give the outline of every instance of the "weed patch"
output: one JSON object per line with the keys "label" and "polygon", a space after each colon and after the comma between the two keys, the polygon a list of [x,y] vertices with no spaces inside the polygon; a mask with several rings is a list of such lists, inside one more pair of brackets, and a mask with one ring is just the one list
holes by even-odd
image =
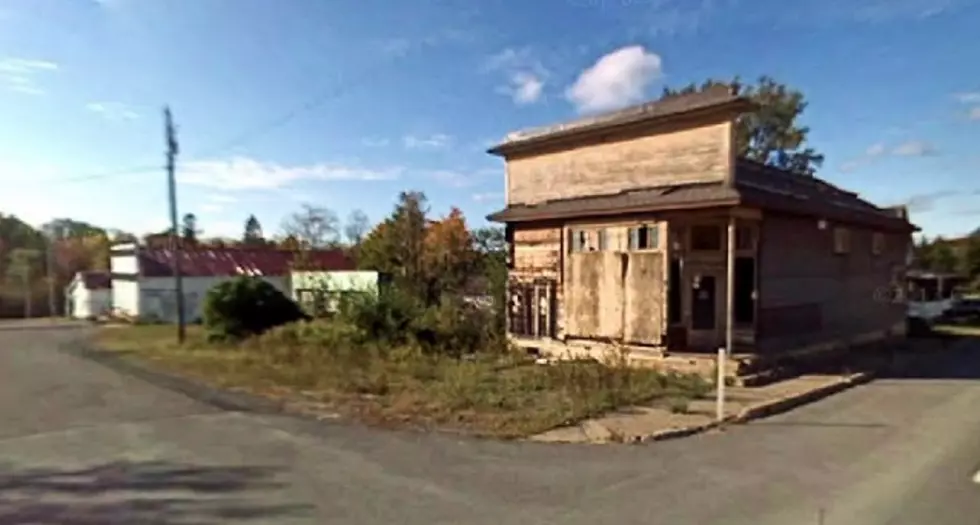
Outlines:
{"label": "weed patch", "polygon": [[689,399],[703,395],[711,388],[702,378],[590,361],[562,362],[542,366],[515,352],[488,349],[464,353],[434,352],[422,342],[402,341],[396,344],[374,339],[357,326],[345,322],[318,320],[283,325],[241,342],[215,342],[194,326],[185,345],[177,346],[174,326],[135,326],[104,329],[97,338],[103,348],[122,351],[170,369],[225,387],[243,388],[268,395],[302,397],[332,411],[370,423],[445,430],[505,438],[525,436],[601,414],[623,406],[658,399]]}

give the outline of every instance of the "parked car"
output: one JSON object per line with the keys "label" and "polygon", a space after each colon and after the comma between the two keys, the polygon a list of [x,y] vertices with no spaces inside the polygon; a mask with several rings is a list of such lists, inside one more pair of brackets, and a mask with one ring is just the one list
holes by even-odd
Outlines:
{"label": "parked car", "polygon": [[964,323],[975,322],[980,321],[980,298],[959,298],[953,302],[949,309],[945,311],[943,317],[951,322]]}

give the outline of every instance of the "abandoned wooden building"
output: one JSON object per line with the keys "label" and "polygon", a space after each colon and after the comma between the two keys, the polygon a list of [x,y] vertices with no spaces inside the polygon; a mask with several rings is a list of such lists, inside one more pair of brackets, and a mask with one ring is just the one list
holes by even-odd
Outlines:
{"label": "abandoned wooden building", "polygon": [[506,207],[488,218],[505,224],[509,246],[509,333],[516,344],[554,353],[626,348],[641,355],[698,354],[726,347],[732,355],[762,355],[833,346],[848,346],[904,335],[906,306],[893,295],[902,285],[913,227],[903,210],[882,208],[819,178],[793,173],[738,157],[734,146],[736,119],[754,106],[722,86],[699,93],[676,96],[565,124],[511,134],[488,152],[505,159]]}

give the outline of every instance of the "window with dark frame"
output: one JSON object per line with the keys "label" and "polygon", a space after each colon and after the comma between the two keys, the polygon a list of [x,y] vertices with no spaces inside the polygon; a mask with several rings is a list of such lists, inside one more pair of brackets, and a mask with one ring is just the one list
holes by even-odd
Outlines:
{"label": "window with dark frame", "polygon": [[741,251],[752,251],[755,247],[755,229],[749,226],[737,226],[736,228],[735,249]]}
{"label": "window with dark frame", "polygon": [[836,254],[846,254],[850,252],[851,246],[851,241],[850,230],[844,227],[837,227],[833,229],[834,252]]}
{"label": "window with dark frame", "polygon": [[643,225],[628,229],[629,245],[629,250],[638,250],[655,249],[659,248],[659,229],[657,225]]}
{"label": "window with dark frame", "polygon": [[607,230],[604,228],[596,230],[596,249],[599,251],[607,251]]}
{"label": "window with dark frame", "polygon": [[720,226],[716,225],[695,225],[690,227],[690,249],[693,251],[718,251],[722,250],[722,231]]}
{"label": "window with dark frame", "polygon": [[570,235],[569,252],[580,252],[588,250],[588,231],[581,229],[570,230]]}
{"label": "window with dark frame", "polygon": [[873,255],[879,255],[884,252],[885,238],[884,234],[880,232],[872,232],[872,238],[871,249]]}

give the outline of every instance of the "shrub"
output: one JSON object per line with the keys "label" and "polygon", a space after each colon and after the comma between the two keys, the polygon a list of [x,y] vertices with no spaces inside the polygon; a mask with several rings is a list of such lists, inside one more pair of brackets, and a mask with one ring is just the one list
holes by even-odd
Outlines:
{"label": "shrub", "polygon": [[209,290],[205,298],[203,310],[203,321],[211,339],[239,339],[264,332],[274,327],[307,318],[298,305],[269,283],[259,278],[242,276],[219,284]]}
{"label": "shrub", "polygon": [[338,321],[348,323],[358,328],[370,339],[396,344],[404,343],[411,339],[410,329],[414,319],[422,315],[423,307],[408,294],[395,287],[386,286],[381,288],[377,294],[354,294],[343,298],[339,306]]}

